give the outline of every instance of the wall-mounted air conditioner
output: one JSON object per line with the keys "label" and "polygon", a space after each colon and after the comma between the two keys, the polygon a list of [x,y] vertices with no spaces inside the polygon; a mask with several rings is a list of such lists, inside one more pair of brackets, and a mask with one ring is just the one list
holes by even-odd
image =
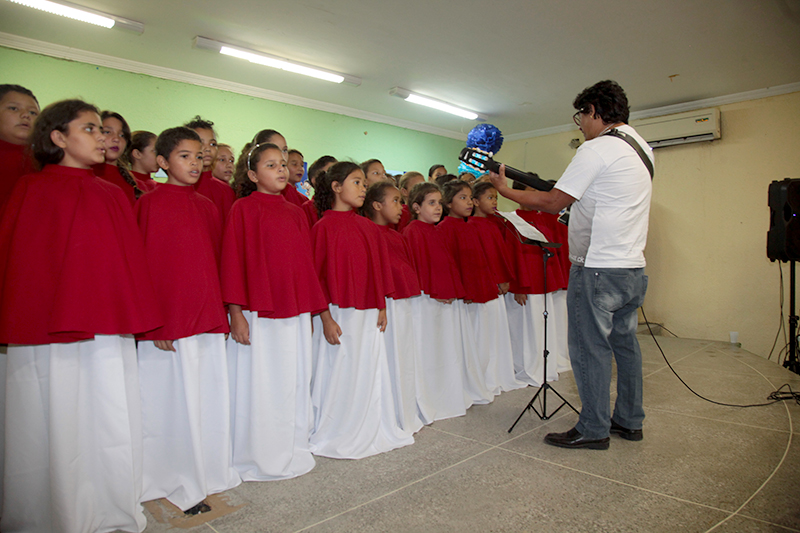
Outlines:
{"label": "wall-mounted air conditioner", "polygon": [[714,140],[720,138],[720,113],[718,108],[713,108],[631,121],[631,124],[653,149],[680,144]]}

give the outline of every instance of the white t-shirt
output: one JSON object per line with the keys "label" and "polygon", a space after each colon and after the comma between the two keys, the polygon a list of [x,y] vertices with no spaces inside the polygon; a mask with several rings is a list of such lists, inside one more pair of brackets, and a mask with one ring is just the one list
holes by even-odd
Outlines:
{"label": "white t-shirt", "polygon": [[[610,136],[601,136],[586,142],[579,147],[576,154],[555,187],[577,199],[570,209],[569,230],[570,260],[575,264],[595,268],[641,268],[645,266],[644,250],[646,243],[652,187],[649,172],[635,150],[623,140]],[[623,125],[618,130],[633,136],[653,162],[652,150],[631,126]]]}

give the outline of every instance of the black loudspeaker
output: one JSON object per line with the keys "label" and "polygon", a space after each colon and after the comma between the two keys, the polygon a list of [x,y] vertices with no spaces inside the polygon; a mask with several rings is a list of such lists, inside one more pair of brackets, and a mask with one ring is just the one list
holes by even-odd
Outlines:
{"label": "black loudspeaker", "polygon": [[800,261],[800,179],[793,179],[787,178],[781,181],[774,181],[769,185],[768,200],[770,211],[770,222],[767,234],[767,257],[773,261]]}

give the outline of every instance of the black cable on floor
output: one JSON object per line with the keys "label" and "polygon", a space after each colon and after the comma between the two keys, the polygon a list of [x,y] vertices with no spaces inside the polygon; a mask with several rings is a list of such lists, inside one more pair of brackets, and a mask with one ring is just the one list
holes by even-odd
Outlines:
{"label": "black cable on floor", "polygon": [[[800,403],[800,393],[794,392],[788,384],[785,384],[768,396],[769,402],[765,403],[744,405],[719,402],[705,397],[694,391],[680,376],[674,369],[668,360],[663,350],[659,344],[651,328],[642,306],[641,311],[649,332],[670,370],[689,391],[696,396],[710,403],[723,406],[747,408],[752,407],[768,406],[781,401],[792,399]],[[788,387],[790,392],[781,392],[784,387]]]}

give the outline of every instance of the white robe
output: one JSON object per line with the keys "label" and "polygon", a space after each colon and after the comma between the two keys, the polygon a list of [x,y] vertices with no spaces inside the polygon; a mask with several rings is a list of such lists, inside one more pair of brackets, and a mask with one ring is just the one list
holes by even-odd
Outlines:
{"label": "white robe", "polygon": [[412,306],[415,329],[418,333],[416,340],[418,344],[416,367],[416,381],[417,401],[423,423],[429,424],[434,421],[465,415],[467,409],[473,402],[465,390],[464,379],[464,357],[458,301],[448,304],[440,303],[424,293],[412,300]]}
{"label": "white robe", "polygon": [[222,492],[240,484],[241,480],[232,465],[229,394],[224,334],[201,334],[173,341],[176,352],[163,351],[155,347],[153,341],[140,341],[138,347],[139,372],[142,407],[144,459],[142,502],[164,497],[184,511],[201,502],[207,495]]}
{"label": "white robe", "polygon": [[309,472],[316,464],[309,447],[309,438],[313,420],[310,391],[312,350],[311,317],[307,312],[296,317],[276,319],[258,317],[257,312],[244,312],[250,328],[250,346],[235,343],[232,337],[228,339],[228,358],[232,382],[233,430],[233,464],[244,481],[263,481],[293,478]]}
{"label": "white robe", "polygon": [[331,314],[342,330],[339,345],[330,345],[324,337],[322,322],[319,316],[314,318],[313,342],[315,363],[312,385],[312,400],[314,411],[314,427],[310,439],[311,452],[317,455],[335,458],[357,459],[374,455],[412,444],[414,440],[411,432],[403,430],[398,423],[394,408],[395,404],[384,336],[377,326],[378,309],[360,310],[329,305]]}
{"label": "white robe", "polygon": [[0,528],[4,532],[109,532],[119,529],[130,532],[141,532],[147,524],[140,502],[142,487],[142,434],[138,374],[135,345],[132,336],[97,335],[95,339],[63,344],[9,346],[6,388],[4,507]]}
{"label": "white robe", "polygon": [[417,336],[414,326],[412,302],[417,297],[395,300],[391,298],[386,298],[387,320],[388,324],[384,335],[386,340],[388,361],[395,402],[395,411],[400,425],[404,430],[415,433],[421,429],[423,425],[417,404],[416,385]]}

